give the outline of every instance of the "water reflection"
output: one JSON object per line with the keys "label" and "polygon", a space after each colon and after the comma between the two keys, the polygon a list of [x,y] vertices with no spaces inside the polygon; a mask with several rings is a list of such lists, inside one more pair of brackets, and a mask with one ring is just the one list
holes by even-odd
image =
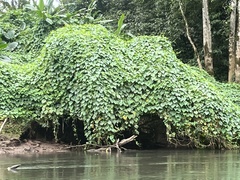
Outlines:
{"label": "water reflection", "polygon": [[[20,155],[16,156],[6,155],[0,157],[0,180],[13,179],[19,180],[34,179],[60,179],[69,180],[73,179],[98,180],[140,180],[138,179],[145,180],[169,179],[188,180],[197,179],[201,180],[210,179],[238,179],[240,176],[240,157],[238,151],[218,151],[184,150],[160,150],[156,151],[130,151],[119,154],[117,153],[106,154],[82,153],[44,154],[46,155]],[[14,164],[23,164],[15,174],[8,170],[6,168]]]}

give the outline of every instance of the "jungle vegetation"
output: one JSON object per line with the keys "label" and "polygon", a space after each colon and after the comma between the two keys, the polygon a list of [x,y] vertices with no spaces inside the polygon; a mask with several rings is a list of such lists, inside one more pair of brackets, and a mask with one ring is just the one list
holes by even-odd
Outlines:
{"label": "jungle vegetation", "polygon": [[[207,25],[203,26],[201,2],[193,0],[181,2],[177,0],[167,1],[162,0],[140,1],[129,0],[111,1],[100,0],[96,1],[78,0],[80,1],[63,0],[57,5],[51,0],[45,1],[41,0],[31,3],[21,0],[10,3],[6,1],[1,2],[0,37],[0,120],[8,119],[4,132],[22,134],[34,121],[43,127],[52,129],[55,140],[61,139],[64,132],[64,126],[70,125],[76,143],[82,143],[79,134],[83,134],[87,142],[99,144],[111,144],[126,133],[139,135],[140,126],[139,122],[142,116],[149,114],[157,115],[166,127],[167,142],[175,146],[188,146],[200,148],[238,148],[240,137],[240,107],[238,78],[238,47],[237,38],[231,40],[231,32],[237,33],[240,28],[231,29],[230,22],[230,17],[235,16],[229,8],[233,4],[226,2],[212,1],[208,3],[208,18]],[[206,66],[206,41],[208,45],[212,43],[211,59],[213,70],[209,71]],[[204,40],[204,27],[208,26],[208,21],[212,27],[205,31],[211,35],[211,41]],[[233,78],[228,78],[229,73],[232,69],[227,68],[234,64]],[[196,52],[199,56],[203,68],[198,68]],[[196,48],[195,50],[189,41],[190,36]],[[84,129],[79,129],[79,122],[83,123]],[[236,9],[240,6],[235,3]],[[229,58],[229,53],[234,59]]]}

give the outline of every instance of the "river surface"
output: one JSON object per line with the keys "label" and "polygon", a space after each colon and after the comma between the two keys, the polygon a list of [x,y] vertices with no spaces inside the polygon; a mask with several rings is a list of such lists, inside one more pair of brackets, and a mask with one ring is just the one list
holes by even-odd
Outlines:
{"label": "river surface", "polygon": [[[120,154],[118,153],[102,154],[78,152],[34,155],[0,155],[0,180],[76,180],[147,180],[156,180],[165,179],[170,180],[174,179],[179,180],[229,180],[240,179],[240,155],[239,151],[223,151],[189,150],[154,150],[150,151],[128,151]],[[16,172],[7,170],[6,168],[15,164],[22,164]]]}

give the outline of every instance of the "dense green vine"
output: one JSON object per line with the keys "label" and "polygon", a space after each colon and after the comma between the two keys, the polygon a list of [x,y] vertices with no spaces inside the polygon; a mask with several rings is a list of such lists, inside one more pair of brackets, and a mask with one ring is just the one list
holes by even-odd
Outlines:
{"label": "dense green vine", "polygon": [[124,40],[107,31],[102,25],[68,25],[53,32],[49,35],[39,57],[32,63],[19,64],[1,63],[0,93],[5,95],[0,98],[0,118],[10,117],[19,122],[29,122],[33,120],[39,121],[43,126],[50,121],[53,125],[56,132],[59,126],[59,119],[68,118],[74,119],[72,126],[76,128],[76,121],[84,121],[85,135],[89,142],[105,143],[112,143],[118,135],[126,130],[130,130],[134,133],[138,133],[138,124],[140,117],[145,114],[156,114],[163,119],[167,129],[168,141],[177,145],[184,143],[200,147],[231,147],[238,145],[240,126],[239,118],[240,114],[237,97],[233,96],[229,91],[236,92],[240,87],[236,85],[218,83],[201,70],[185,65],[177,59],[169,41],[165,37],[157,36],[141,36],[128,40]]}
{"label": "dense green vine", "polygon": [[230,145],[239,138],[239,107],[231,101],[225,97],[226,91],[221,92],[221,87],[204,72],[192,68],[181,63],[176,57],[169,42],[163,37],[150,37],[146,36],[134,38],[128,42],[116,37],[101,26],[85,25],[83,26],[67,26],[57,30],[50,35],[47,39],[45,48],[42,52],[43,64],[42,62],[43,74],[40,80],[42,82],[44,91],[42,112],[42,116],[52,119],[65,115],[69,115],[85,122],[85,134],[89,141],[104,143],[112,142],[117,134],[127,129],[132,129],[133,133],[137,133],[139,117],[144,114],[158,114],[163,120],[168,129],[168,137],[170,142],[179,143],[181,138],[188,137],[190,142],[198,146],[213,146]]}
{"label": "dense green vine", "polygon": [[0,95],[1,93],[0,100],[0,120],[4,119],[9,118],[9,120],[7,124],[7,128],[5,128],[5,132],[13,133],[19,136],[29,124],[33,121],[38,119],[39,112],[36,112],[40,110],[39,103],[39,98],[41,98],[37,90],[33,88],[31,84],[32,74],[32,70],[34,66],[33,64],[24,64],[26,65],[13,64],[6,62],[0,62]]}

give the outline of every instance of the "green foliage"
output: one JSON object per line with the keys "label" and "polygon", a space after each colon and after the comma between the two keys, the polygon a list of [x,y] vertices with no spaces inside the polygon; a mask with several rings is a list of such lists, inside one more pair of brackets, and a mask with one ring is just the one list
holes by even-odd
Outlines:
{"label": "green foliage", "polygon": [[125,16],[123,13],[118,21],[118,27],[116,31],[115,32],[116,35],[119,36],[121,32],[124,28],[126,25],[127,24],[123,24],[124,18],[125,20]]}
{"label": "green foliage", "polygon": [[33,27],[38,25],[37,21],[36,23],[36,18],[30,15],[29,12],[22,10],[15,10],[13,11],[9,11],[5,13],[3,17],[0,21],[0,25],[1,29],[2,39],[9,44],[12,43],[12,44],[8,49],[12,51],[14,50],[15,51],[28,52],[31,47],[36,45],[33,42],[32,37],[34,37],[34,32],[37,38],[37,32],[36,34],[34,30],[35,28]]}
{"label": "green foliage", "polygon": [[16,120],[23,120],[26,122],[25,123],[30,121],[34,119],[35,115],[33,112],[31,112],[34,106],[33,102],[34,102],[32,98],[34,90],[30,88],[30,79],[32,78],[31,71],[34,67],[30,64],[24,65],[19,65],[0,61],[0,95],[1,93],[0,100],[0,119],[6,118],[7,117]]}
{"label": "green foliage", "polygon": [[[124,31],[129,32],[134,35],[156,35],[163,34],[173,43],[173,47],[179,59],[186,63],[197,66],[196,59],[192,48],[187,37],[184,22],[179,9],[179,3],[175,0],[154,0],[142,1],[136,0],[100,0],[96,9],[100,10],[104,17],[115,20],[111,25],[116,28],[118,18],[123,12],[126,16],[125,22],[127,25]],[[221,82],[227,81],[228,69],[228,48],[229,26],[230,13],[231,11],[229,7],[229,1],[209,1],[209,12],[212,30],[213,51],[214,67],[215,78]],[[180,0],[183,4],[183,10],[189,25],[189,31],[201,57],[203,60],[202,27],[202,1],[196,0]]]}
{"label": "green foliage", "polygon": [[168,140],[177,145],[181,144],[181,139],[188,137],[189,142],[198,147],[232,147],[239,138],[240,125],[239,119],[240,115],[239,106],[226,97],[226,92],[211,78],[204,72],[181,63],[176,57],[169,42],[164,37],[158,36],[151,37],[147,36],[136,37],[129,41],[125,41],[110,33],[101,26],[86,25],[82,26],[66,26],[55,31],[47,38],[45,46],[40,57],[43,61],[40,67],[41,71],[37,75],[38,79],[37,83],[43,91],[41,115],[42,119],[52,119],[57,127],[58,118],[67,116],[84,121],[85,129],[85,134],[90,142],[107,143],[113,142],[118,134],[130,129],[137,134],[139,117],[144,114],[157,114],[163,119],[167,129]]}
{"label": "green foliage", "polygon": [[7,44],[3,41],[2,40],[0,37],[0,50],[1,50],[7,47]]}
{"label": "green foliage", "polygon": [[34,11],[35,15],[37,15],[37,17],[41,20],[43,20],[50,24],[54,24],[53,23],[51,19],[51,15],[55,14],[56,12],[60,10],[60,7],[56,7],[55,9],[53,2],[55,1],[51,0],[47,0],[46,2],[43,0],[38,0],[38,4],[37,2],[33,1],[33,6],[32,4],[28,4],[24,7],[33,11]]}
{"label": "green foliage", "polygon": [[[84,25],[80,26],[67,24],[82,24],[87,22],[96,23],[95,19],[94,2],[89,5],[89,10],[64,16],[48,14],[40,19],[26,10],[8,11],[0,21],[2,36],[2,48],[5,49],[4,40],[8,43],[17,42],[17,46],[10,48],[13,52],[1,51],[1,54],[11,59],[10,63],[0,61],[1,72],[0,77],[0,118],[10,117],[14,121],[25,124],[37,119],[44,127],[50,122],[54,125],[55,135],[59,126],[59,119],[74,119],[74,122],[80,120],[84,121],[85,129],[85,134],[90,142],[105,143],[112,143],[118,135],[127,130],[132,130],[132,134],[138,133],[138,122],[142,114],[157,114],[163,119],[167,129],[168,141],[177,145],[181,144],[183,139],[188,138],[186,143],[190,143],[198,147],[231,147],[236,144],[240,137],[239,112],[239,104],[237,95],[240,86],[219,84],[202,71],[182,64],[176,57],[168,40],[161,36],[140,36],[126,41],[115,35],[120,33],[124,17],[120,18],[118,25],[119,29],[116,34],[112,34],[100,25]],[[143,19],[147,20],[143,13],[138,9]],[[52,23],[47,23],[45,18],[50,18]],[[144,34],[149,34],[152,30],[146,30]],[[142,5],[150,5],[141,0]],[[162,29],[167,34],[168,30]],[[43,6],[39,4],[39,10]],[[49,35],[50,31],[56,30]],[[73,123],[73,127],[77,126]]]}
{"label": "green foliage", "polygon": [[33,57],[36,57],[44,44],[44,40],[48,35],[51,31],[64,26],[68,24],[74,24],[97,23],[103,23],[108,22],[102,20],[98,15],[98,11],[95,10],[96,6],[96,1],[92,1],[88,6],[88,7],[72,13],[66,11],[63,6],[59,5],[60,6],[55,7],[52,0],[45,1],[41,0],[32,4],[26,4],[24,9],[10,10],[5,13],[0,20],[0,37],[6,42],[10,44],[7,50],[20,52],[23,53],[31,53]]}
{"label": "green foliage", "polygon": [[28,0],[3,0],[1,1],[0,2],[0,12],[4,12],[10,10],[14,10],[18,9],[23,8],[23,6],[27,4],[28,2],[29,4]]}
{"label": "green foliage", "polygon": [[219,83],[218,85],[220,90],[224,92],[227,99],[232,99],[230,100],[236,104],[236,105],[240,106],[240,93],[239,95],[240,90],[240,86],[239,84],[231,83],[232,84],[224,83]]}
{"label": "green foliage", "polygon": [[[132,133],[138,133],[138,122],[142,114],[157,114],[163,119],[167,129],[168,141],[177,145],[185,143],[201,147],[232,147],[237,144],[240,138],[239,109],[240,103],[238,99],[239,86],[234,84],[222,84],[218,83],[204,72],[181,63],[176,57],[168,40],[161,36],[141,36],[128,40],[124,40],[117,36],[122,31],[124,15],[119,19],[117,34],[112,34],[100,25],[69,26],[68,24],[98,23],[102,20],[99,16],[96,6],[111,19],[117,19],[122,13],[126,14],[127,31],[131,31],[135,34],[164,34],[177,44],[176,48],[182,52],[182,46],[187,52],[186,59],[190,58],[189,53],[189,48],[186,48],[184,27],[179,14],[177,4],[172,1],[155,0],[151,1],[93,1],[84,9],[80,9],[76,12],[69,10],[62,15],[60,9],[53,9],[51,0],[46,4],[41,0],[33,8],[31,13],[26,9],[5,12],[0,21],[1,33],[1,39],[0,46],[4,61],[0,61],[0,119],[8,117],[15,122],[26,124],[34,120],[39,121],[43,126],[47,126],[49,122],[54,125],[55,135],[59,125],[59,119],[74,119],[74,122],[82,120],[85,126],[85,134],[90,142],[105,143],[112,143],[118,135],[127,130],[132,130]],[[186,17],[199,17],[201,2],[194,0],[185,3]],[[201,36],[201,22],[196,18],[190,18],[189,22],[194,39],[199,40]],[[222,13],[212,15],[213,29],[227,23],[217,19],[225,20],[226,16],[222,17]],[[214,40],[226,41],[226,31],[214,31]],[[221,53],[225,54],[224,49],[219,47],[219,51],[215,53],[215,57],[219,57]],[[218,9],[222,7],[215,0],[211,7]],[[5,42],[9,44],[9,51],[5,51],[7,46]],[[88,4],[90,0],[84,0],[83,4]],[[73,127],[76,131],[76,125],[73,123]],[[51,30],[57,30],[50,34]],[[202,46],[200,40],[198,46]],[[217,43],[220,47],[223,43]]]}

